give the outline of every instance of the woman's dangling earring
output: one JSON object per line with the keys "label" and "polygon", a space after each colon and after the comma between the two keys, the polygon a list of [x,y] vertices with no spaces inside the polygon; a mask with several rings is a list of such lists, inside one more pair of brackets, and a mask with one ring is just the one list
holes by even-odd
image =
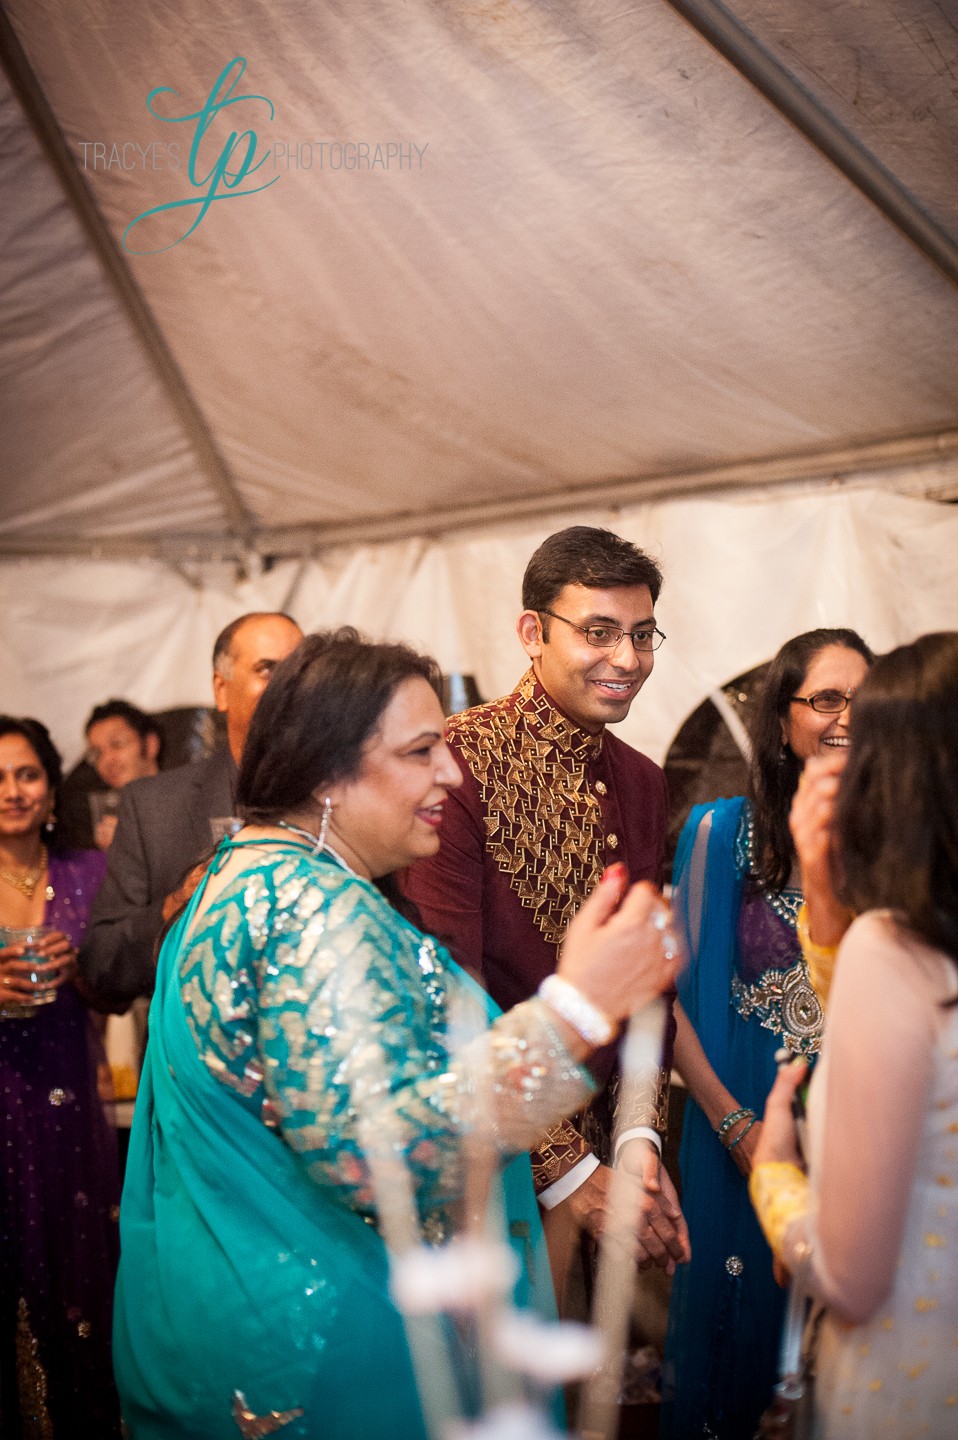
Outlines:
{"label": "woman's dangling earring", "polygon": [[325,847],[333,810],[333,805],[330,797],[327,795],[323,801],[323,809],[315,853],[319,853]]}
{"label": "woman's dangling earring", "polygon": [[56,821],[56,817],[55,813],[51,812],[44,824],[44,828],[47,833],[51,833],[55,829]]}

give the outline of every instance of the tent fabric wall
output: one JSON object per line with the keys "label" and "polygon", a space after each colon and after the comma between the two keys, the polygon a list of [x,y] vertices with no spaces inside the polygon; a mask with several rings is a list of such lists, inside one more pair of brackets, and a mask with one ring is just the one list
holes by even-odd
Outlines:
{"label": "tent fabric wall", "polygon": [[714,688],[768,658],[789,635],[819,625],[853,625],[880,651],[930,630],[958,627],[958,509],[877,489],[864,488],[784,497],[677,501],[619,511],[587,511],[470,535],[338,549],[308,562],[281,561],[267,572],[239,580],[230,566],[197,566],[189,575],[152,562],[19,560],[0,563],[0,603],[5,621],[0,642],[4,710],[36,715],[48,724],[69,761],[82,750],[82,723],[93,704],[118,693],[150,709],[209,702],[211,646],[220,628],[245,610],[288,607],[306,630],[350,623],[372,636],[404,639],[435,654],[444,670],[472,672],[488,699],[510,689],[526,664],[514,630],[523,568],[537,543],[567,522],[607,525],[659,557],[666,577],[657,617],[669,640],[657,654],[654,673],[618,733],[660,762],[684,717]]}

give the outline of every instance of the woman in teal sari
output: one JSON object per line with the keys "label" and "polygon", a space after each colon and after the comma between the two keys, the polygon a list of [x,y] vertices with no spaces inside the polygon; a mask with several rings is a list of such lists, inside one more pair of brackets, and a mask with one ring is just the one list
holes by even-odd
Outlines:
{"label": "woman in teal sari", "polygon": [[[277,669],[256,711],[241,765],[238,796],[247,825],[225,841],[161,951],[144,1076],[136,1110],[123,1200],[114,1357],[124,1416],[133,1440],[216,1440],[237,1435],[417,1440],[427,1433],[403,1319],[391,1298],[380,1202],[368,1159],[369,1138],[403,1160],[411,1178],[413,1219],[424,1243],[441,1244],[461,1221],[462,1139],[477,1088],[494,1144],[504,1160],[504,1223],[522,1259],[514,1300],[554,1314],[526,1151],[552,1123],[581,1106],[592,1086],[583,1063],[602,1036],[671,982],[675,965],[663,955],[661,902],[647,885],[627,891],[623,874],[611,871],[570,929],[555,989],[500,1016],[442,949],[399,914],[387,898],[391,873],[438,848],[443,801],[460,776],[446,748],[433,664],[402,646],[364,644],[352,630],[308,637]],[[469,1355],[458,1328],[434,1326],[429,1368],[448,1366],[470,1406]],[[492,1023],[457,1053],[448,1040],[450,1012],[463,996]]]}

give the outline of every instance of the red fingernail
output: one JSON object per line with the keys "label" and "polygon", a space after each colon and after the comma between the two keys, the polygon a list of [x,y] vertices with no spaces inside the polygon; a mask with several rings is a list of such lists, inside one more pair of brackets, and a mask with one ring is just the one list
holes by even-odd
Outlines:
{"label": "red fingernail", "polygon": [[625,873],[625,868],[624,864],[620,862],[616,862],[607,868],[604,872],[600,883],[604,884],[614,881],[618,882],[622,879]]}

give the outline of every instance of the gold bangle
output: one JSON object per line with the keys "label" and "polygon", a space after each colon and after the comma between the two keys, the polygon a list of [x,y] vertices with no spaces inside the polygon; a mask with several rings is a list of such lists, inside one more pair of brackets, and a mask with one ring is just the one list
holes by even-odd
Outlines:
{"label": "gold bangle", "polygon": [[748,1181],[749,1194],[761,1227],[771,1248],[776,1255],[781,1255],[787,1230],[797,1217],[807,1212],[809,1187],[806,1174],[791,1162],[764,1161],[753,1168]]}
{"label": "gold bangle", "polygon": [[803,901],[799,908],[796,918],[796,932],[804,961],[808,969],[810,980],[824,1008],[827,1002],[833,977],[838,947],[819,945],[812,940],[809,933],[809,921],[807,904]]}

